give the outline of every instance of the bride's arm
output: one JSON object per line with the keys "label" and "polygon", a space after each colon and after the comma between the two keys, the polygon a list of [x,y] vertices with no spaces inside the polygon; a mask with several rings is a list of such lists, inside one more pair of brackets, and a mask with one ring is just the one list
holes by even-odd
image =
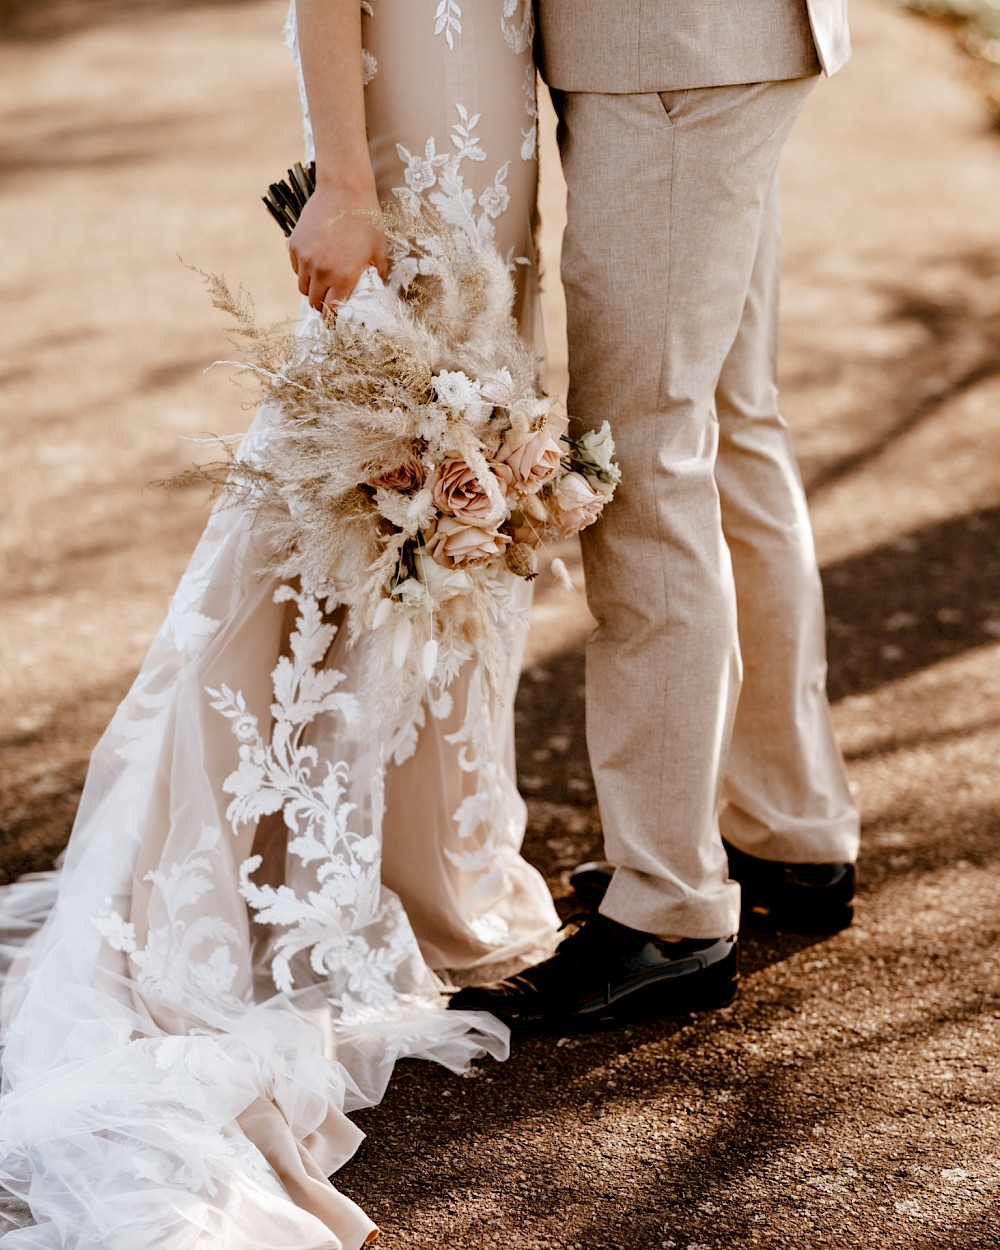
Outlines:
{"label": "bride's arm", "polygon": [[299,47],[316,151],[316,189],[309,199],[289,240],[290,259],[298,278],[298,287],[316,310],[349,296],[364,268],[374,264],[384,278],[387,264],[386,239],[368,217],[356,213],[378,211],[379,205],[366,137],[362,68],[360,0],[296,0]]}

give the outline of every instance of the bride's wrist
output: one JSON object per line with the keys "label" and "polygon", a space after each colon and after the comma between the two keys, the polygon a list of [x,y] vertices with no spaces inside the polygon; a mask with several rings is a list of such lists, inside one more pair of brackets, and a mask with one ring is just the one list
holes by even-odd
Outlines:
{"label": "bride's wrist", "polygon": [[333,167],[327,171],[317,164],[316,183],[316,190],[320,195],[334,197],[339,201],[378,208],[378,197],[374,176],[370,166],[366,169],[349,169],[342,166]]}

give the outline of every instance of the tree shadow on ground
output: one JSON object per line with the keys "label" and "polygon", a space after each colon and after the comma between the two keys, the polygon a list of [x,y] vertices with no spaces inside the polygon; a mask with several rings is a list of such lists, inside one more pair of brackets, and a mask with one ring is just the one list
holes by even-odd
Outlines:
{"label": "tree shadow on ground", "polygon": [[0,886],[24,874],[51,868],[69,839],[86,776],[90,750],[126,689],[127,676],[120,681],[77,693],[52,709],[48,716],[30,729],[18,729],[8,724],[0,725],[0,755],[5,759],[5,781],[0,793]]}
{"label": "tree shadow on ground", "polygon": [[1000,638],[1000,508],[988,508],[924,527],[896,541],[827,567],[823,572],[828,619],[829,688],[832,700],[871,690]]}
{"label": "tree shadow on ground", "polygon": [[893,346],[880,349],[866,339],[847,348],[828,343],[819,357],[801,353],[798,366],[783,372],[783,386],[806,393],[851,396],[851,408],[836,411],[835,430],[839,443],[848,449],[840,454],[813,456],[806,447],[801,458],[803,475],[810,496],[863,470],[887,449],[935,418],[942,407],[1000,375],[1000,359],[995,348],[1000,334],[1000,249],[979,247],[923,258],[907,283],[886,283],[872,278],[869,295],[882,305],[871,335],[884,335]]}
{"label": "tree shadow on ground", "polygon": [[0,42],[46,42],[84,30],[163,13],[212,8],[238,8],[258,4],[264,0],[0,0]]}
{"label": "tree shadow on ground", "polygon": [[[595,1190],[606,1190],[599,1219],[552,1244],[596,1249],[658,1245],[666,1219],[683,1245],[699,1240],[716,1199],[719,1213],[709,1221],[727,1245],[758,1245],[761,1194],[773,1160],[803,1152],[818,1159],[808,1179],[822,1183],[822,1146],[832,1118],[848,1123],[865,1114],[858,1099],[893,1105],[877,1074],[891,1056],[904,1057],[954,1032],[988,1020],[998,1004],[988,993],[956,1000],[933,1012],[915,1008],[915,1014],[863,1034],[822,1028],[808,1049],[791,1056],[766,1045],[770,1036],[810,1003],[802,992],[757,993],[749,984],[736,1006],[703,1016],[663,1020],[593,1036],[517,1040],[510,1064],[479,1070],[474,1081],[429,1072],[425,1064],[402,1063],[383,1104],[357,1115],[359,1126],[372,1134],[355,1160],[337,1176],[337,1184],[388,1226],[408,1226],[418,1212],[442,1207],[460,1218],[491,1184],[481,1168],[478,1143],[506,1146],[499,1198],[517,1196],[516,1217],[524,1230],[543,1226],[560,1203],[570,1213],[574,1200],[592,1203]],[[857,1208],[875,1210],[884,1204],[887,1176],[907,1174],[879,1154],[866,1175],[838,1176],[848,1166],[828,1163],[847,1237]],[[823,1222],[832,1213],[803,1203],[825,1191],[799,1185],[769,1198],[785,1229],[796,1214],[832,1239],[810,1237],[794,1245],[843,1245]],[[547,1143],[563,1141],[565,1153],[540,1153],[532,1141],[543,1125]],[[489,1244],[486,1225],[468,1227],[469,1244]],[[626,1124],[641,1116],[647,1130],[632,1140]],[[391,1172],[395,1179],[390,1203],[379,1180]],[[935,1244],[959,1247],[988,1244],[944,1239]],[[969,1229],[982,1227],[970,1214]]]}
{"label": "tree shadow on ground", "polygon": [[[9,116],[0,150],[0,175],[8,185],[15,177],[41,175],[48,177],[78,169],[90,171],[95,178],[126,167],[152,166],[177,152],[188,150],[194,163],[201,154],[197,151],[199,111],[143,120],[82,109],[76,119],[67,119],[62,105],[46,106],[36,104],[21,114]],[[122,207],[109,198],[108,215],[126,220]],[[212,198],[215,187],[206,188],[206,205],[223,202]]]}
{"label": "tree shadow on ground", "polygon": [[[886,1198],[893,1182],[909,1177],[914,1155],[887,1158],[877,1151],[861,1173],[847,1163],[827,1158],[825,1175],[822,1143],[828,1136],[830,1118],[863,1119],[858,1099],[881,1100],[887,1058],[933,1047],[942,1037],[976,1026],[986,1026],[997,1005],[997,997],[985,992],[970,998],[958,997],[943,1010],[917,1014],[851,1041],[828,1033],[814,1050],[792,1059],[772,1056],[748,1062],[734,1083],[734,1071],[719,1066],[717,1041],[729,1032],[745,1043],[781,1021],[773,1003],[763,1003],[738,1016],[705,1019],[702,1059],[691,1046],[685,1055],[684,1080],[676,1082],[676,1094],[683,1107],[684,1082],[692,1082],[703,1094],[734,1087],[725,1116],[695,1142],[677,1141],[654,1153],[659,1169],[651,1188],[656,1220],[645,1220],[634,1212],[603,1212],[599,1221],[575,1235],[588,1250],[658,1244],[654,1238],[666,1215],[684,1245],[705,1235],[705,1211],[719,1211],[711,1222],[715,1235],[724,1234],[726,1245],[839,1246],[850,1244],[851,1224],[864,1211],[863,1224],[869,1229],[879,1213],[885,1221]],[[767,1217],[786,1230],[789,1216],[798,1216],[800,1241],[758,1241],[762,1213],[760,1185],[766,1182],[772,1161],[806,1152],[816,1160],[806,1183],[768,1193]],[[910,1250],[945,1247],[979,1249],[992,1243],[974,1239],[995,1228],[995,1215],[985,1202],[979,1211],[965,1211],[958,1230],[906,1243]],[[614,1095],[655,1103],[660,1100],[638,1067],[629,1088],[619,1079]],[[837,1213],[809,1203],[825,1193],[837,1194]],[[830,1214],[844,1223],[841,1229],[829,1225]],[[903,1122],[913,1107],[899,1108]],[[822,1096],[812,1082],[821,1079]],[[928,1105],[938,1100],[928,1091]]]}

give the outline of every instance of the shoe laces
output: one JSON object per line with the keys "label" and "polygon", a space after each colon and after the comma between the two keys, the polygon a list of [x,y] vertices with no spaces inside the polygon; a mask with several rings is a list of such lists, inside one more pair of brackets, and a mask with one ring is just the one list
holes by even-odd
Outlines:
{"label": "shoe laces", "polygon": [[594,917],[595,913],[590,911],[581,911],[572,914],[565,919],[559,926],[557,931],[562,932],[571,926],[576,925],[578,928]]}

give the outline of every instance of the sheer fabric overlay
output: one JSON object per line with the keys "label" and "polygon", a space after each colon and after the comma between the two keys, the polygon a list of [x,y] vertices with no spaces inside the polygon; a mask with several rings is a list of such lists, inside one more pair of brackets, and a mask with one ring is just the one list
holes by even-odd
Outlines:
{"label": "sheer fabric overlay", "polygon": [[[489,1015],[445,1011],[444,979],[486,979],[549,952],[557,921],[544,880],[519,856],[526,812],[513,781],[512,708],[528,607],[526,585],[510,578],[505,607],[513,620],[504,699],[492,698],[471,649],[384,733],[362,732],[365,641],[349,649],[335,605],[261,573],[265,552],[239,509],[221,506],[212,515],[137,679],[94,753],[72,838],[60,870],[27,878],[0,891],[4,1098],[0,1102],[0,1182],[10,1194],[1,1242],[12,1250],[143,1250],[147,1247],[277,1250],[357,1250],[376,1230],[371,1219],[326,1179],[353,1155],[362,1136],[346,1113],[379,1101],[399,1057],[426,1057],[461,1073],[480,1055],[507,1056],[507,1030]],[[375,0],[365,7],[365,68],[370,145],[381,197],[419,193],[433,200],[453,227],[496,242],[516,273],[523,331],[533,313],[531,234],[536,178],[529,0]],[[264,448],[274,412],[263,407],[246,438],[244,453]],[[302,333],[315,331],[315,315],[303,310]]]}

